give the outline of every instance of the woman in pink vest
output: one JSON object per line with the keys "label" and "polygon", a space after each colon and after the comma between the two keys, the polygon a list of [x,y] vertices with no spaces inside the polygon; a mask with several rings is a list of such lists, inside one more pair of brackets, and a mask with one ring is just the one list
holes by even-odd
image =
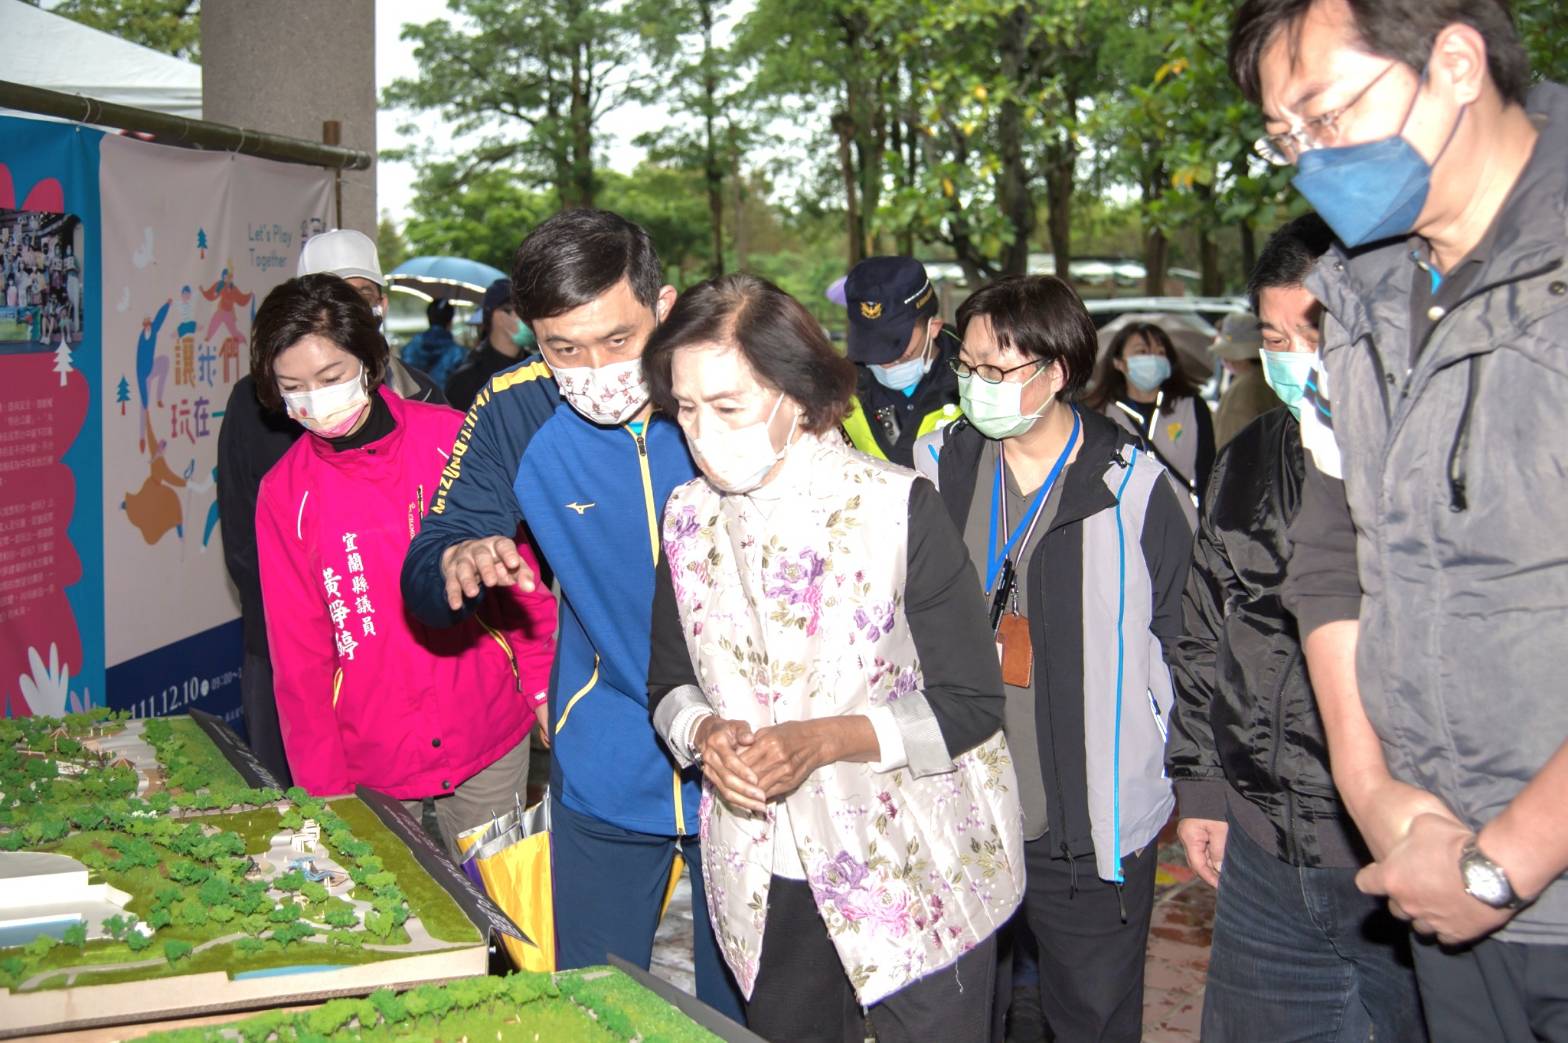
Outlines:
{"label": "woman in pink vest", "polygon": [[704,476],[676,489],[667,502],[656,582],[649,682],[653,721],[677,762],[702,764],[701,849],[708,901],[721,950],[746,998],[748,1025],[767,1039],[861,1040],[865,1009],[881,1041],[989,1039],[996,953],[994,934],[1018,905],[1024,882],[1017,787],[1001,724],[1001,675],[973,569],[936,490],[907,470],[849,449],[837,431],[854,385],[854,372],[799,303],[762,279],[741,275],[712,280],[683,293],[644,351],[644,369],[655,405],[678,418]]}
{"label": "woman in pink vest", "polygon": [[263,406],[284,409],[308,431],[262,480],[256,518],[259,563],[281,731],[294,782],[316,795],[341,794],[361,784],[411,803],[434,796],[438,825],[450,851],[454,835],[512,806],[525,793],[530,729],[545,695],[554,647],[554,598],[529,584],[496,590],[469,620],[447,629],[428,628],[404,611],[399,584],[404,555],[436,493],[463,415],[449,408],[405,400],[382,386],[389,353],[371,309],[345,280],[322,273],[293,279],[272,290],[258,312],[253,332],[251,370]]}

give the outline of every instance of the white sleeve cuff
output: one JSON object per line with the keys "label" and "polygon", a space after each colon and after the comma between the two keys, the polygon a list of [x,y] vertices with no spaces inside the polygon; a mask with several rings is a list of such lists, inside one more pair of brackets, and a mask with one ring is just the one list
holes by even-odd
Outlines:
{"label": "white sleeve cuff", "polygon": [[908,763],[903,734],[890,706],[872,706],[865,714],[871,724],[877,739],[879,748],[879,758],[870,765],[875,772],[886,772],[905,767]]}
{"label": "white sleeve cuff", "polygon": [[698,752],[694,747],[692,741],[698,725],[706,718],[715,715],[710,708],[700,705],[689,705],[684,707],[676,714],[671,723],[669,735],[669,746],[685,768],[696,761]]}

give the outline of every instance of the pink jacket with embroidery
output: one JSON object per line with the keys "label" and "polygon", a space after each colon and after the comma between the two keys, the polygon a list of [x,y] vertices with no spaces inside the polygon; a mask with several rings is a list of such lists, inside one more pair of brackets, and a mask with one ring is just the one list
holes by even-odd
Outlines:
{"label": "pink jacket with embroidery", "polygon": [[[346,793],[359,783],[401,799],[444,795],[526,739],[538,705],[544,702],[554,650],[555,598],[544,590],[525,595],[513,587],[492,591],[478,613],[451,629],[428,628],[404,610],[399,586],[404,557],[435,489],[464,416],[450,408],[407,401],[383,388],[378,391],[397,424],[390,434],[364,447],[338,452],[317,436],[301,437],[262,481],[257,510],[258,552],[277,707],[289,765],[296,783],[316,795]],[[522,545],[524,560],[537,571],[532,554]]]}

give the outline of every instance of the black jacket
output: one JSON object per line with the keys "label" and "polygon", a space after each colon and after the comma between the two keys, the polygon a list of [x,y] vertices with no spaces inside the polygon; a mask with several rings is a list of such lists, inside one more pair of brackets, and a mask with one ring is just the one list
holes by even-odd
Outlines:
{"label": "black jacket", "polygon": [[[1032,636],[1040,761],[1050,822],[1047,837],[1053,857],[1075,857],[1094,854],[1088,806],[1084,711],[1084,624],[1082,592],[1085,582],[1115,582],[1115,578],[1084,576],[1083,521],[1116,506],[1116,498],[1103,477],[1118,455],[1125,459],[1136,443],[1136,437],[1102,415],[1081,408],[1083,443],[1065,473],[1058,510],[1029,560],[1026,611]],[[1162,480],[1150,499],[1139,541],[1150,570],[1154,598],[1152,627],[1168,663],[1181,628],[1180,599],[1191,554],[1191,532],[1172,483]],[[944,502],[960,531],[965,530],[986,439],[965,419],[948,426],[938,464],[939,485]]]}
{"label": "black jacket", "polygon": [[[226,567],[240,597],[245,652],[257,656],[266,656],[268,650],[256,544],[255,519],[260,482],[305,430],[283,413],[264,410],[256,396],[252,376],[243,375],[231,391],[219,431],[217,489],[222,540]],[[393,359],[385,382],[404,398],[445,405],[441,391],[420,371]]]}
{"label": "black jacket", "polygon": [[1183,600],[1184,629],[1173,664],[1176,698],[1167,750],[1167,769],[1176,786],[1181,816],[1225,820],[1228,801],[1240,797],[1262,814],[1246,818],[1269,823],[1273,836],[1252,836],[1284,862],[1307,866],[1344,863],[1343,852],[1360,848],[1331,780],[1324,734],[1306,668],[1295,619],[1282,604],[1282,588],[1292,548],[1286,532],[1299,507],[1304,468],[1299,425],[1287,410],[1279,407],[1250,422],[1219,454],[1203,508],[1194,559]]}
{"label": "black jacket", "polygon": [[480,391],[494,375],[521,362],[524,356],[506,356],[486,342],[472,351],[467,359],[455,368],[447,379],[444,388],[446,399],[453,407],[465,412],[469,409]]}

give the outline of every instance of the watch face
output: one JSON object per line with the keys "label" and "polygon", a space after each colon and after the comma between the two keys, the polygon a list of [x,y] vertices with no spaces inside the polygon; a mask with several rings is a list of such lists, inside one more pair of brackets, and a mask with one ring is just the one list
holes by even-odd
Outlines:
{"label": "watch face", "polygon": [[1490,867],[1471,861],[1464,866],[1464,876],[1467,891],[1479,900],[1495,907],[1500,907],[1511,898],[1511,889],[1502,875]]}

